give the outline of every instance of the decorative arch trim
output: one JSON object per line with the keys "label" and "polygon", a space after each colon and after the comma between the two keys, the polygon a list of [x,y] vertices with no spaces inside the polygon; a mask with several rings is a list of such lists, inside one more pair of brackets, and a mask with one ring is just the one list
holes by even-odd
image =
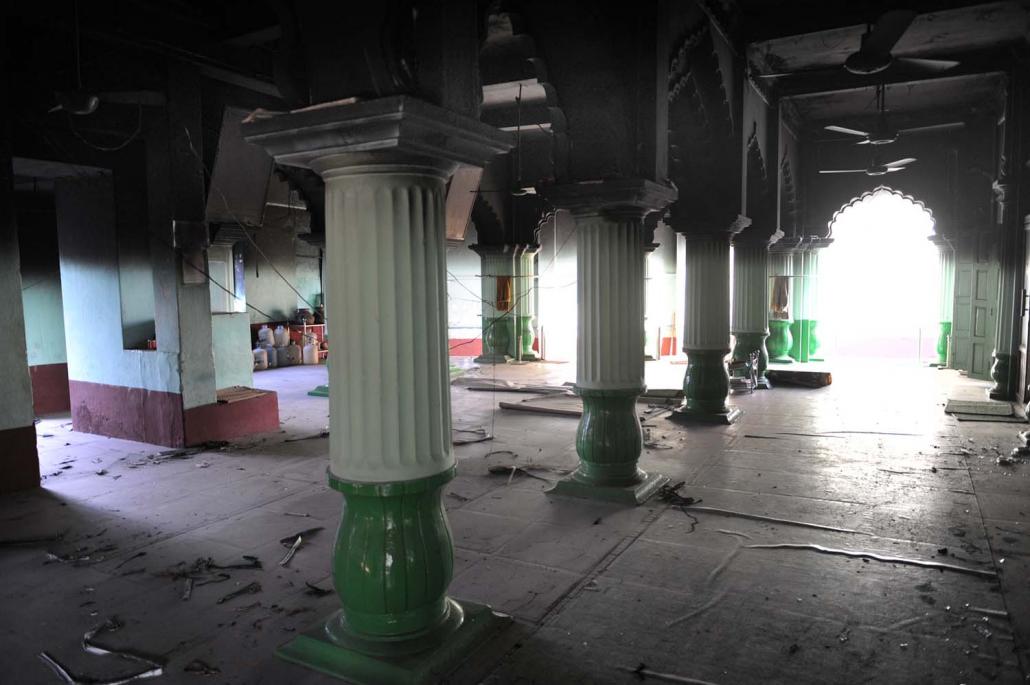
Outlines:
{"label": "decorative arch trim", "polygon": [[924,211],[929,215],[934,227],[936,226],[936,220],[931,209],[926,206],[923,202],[898,190],[882,184],[873,189],[853,198],[838,209],[833,215],[827,225],[831,234],[833,227],[837,220],[842,214],[856,205],[873,196],[883,191],[896,196],[911,203]]}

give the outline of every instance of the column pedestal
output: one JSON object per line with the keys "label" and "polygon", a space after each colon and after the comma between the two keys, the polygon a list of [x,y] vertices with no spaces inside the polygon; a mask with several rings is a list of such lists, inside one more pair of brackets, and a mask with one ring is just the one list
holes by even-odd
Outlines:
{"label": "column pedestal", "polygon": [[670,418],[686,422],[732,424],[741,416],[741,409],[727,404],[730,388],[726,359],[730,352],[730,239],[733,233],[729,230],[721,233],[686,236],[686,298],[683,351],[687,354],[687,367],[683,388],[685,396],[684,403],[674,411]]}
{"label": "column pedestal", "polygon": [[311,168],[325,180],[328,328],[335,349],[330,371],[330,485],[343,494],[345,505],[333,554],[332,577],[342,607],[324,622],[279,648],[279,657],[357,683],[417,683],[435,681],[452,669],[468,650],[488,638],[505,618],[477,605],[464,605],[446,597],[453,570],[453,546],[440,494],[456,469],[452,450],[447,339],[444,192],[446,180],[459,163],[479,165],[510,146],[510,138],[481,123],[404,96],[279,115],[244,124],[244,138],[267,149],[278,163]]}
{"label": "column pedestal", "polygon": [[642,435],[635,401],[644,389],[644,266],[645,248],[643,218],[650,212],[662,208],[676,196],[674,190],[648,181],[622,180],[548,188],[542,193],[554,206],[572,211],[577,224],[578,315],[576,392],[583,399],[584,411],[577,430],[576,449],[581,462],[574,473],[558,482],[549,492],[555,494],[606,500],[632,505],[643,503],[670,479],[662,474],[646,473],[637,466],[642,449]]}
{"label": "column pedestal", "polygon": [[770,333],[766,343],[770,363],[779,364],[789,364],[794,362],[789,353],[793,346],[793,336],[791,332],[791,321],[784,319],[770,319],[769,323]]}

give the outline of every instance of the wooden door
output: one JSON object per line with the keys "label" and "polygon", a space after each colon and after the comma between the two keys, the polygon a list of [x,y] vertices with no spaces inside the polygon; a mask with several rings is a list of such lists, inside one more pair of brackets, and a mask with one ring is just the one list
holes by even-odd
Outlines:
{"label": "wooden door", "polygon": [[956,252],[955,306],[953,320],[953,367],[966,371],[970,377],[988,381],[996,332],[997,301],[999,266],[990,247],[990,235],[980,235],[975,239],[968,241]]}

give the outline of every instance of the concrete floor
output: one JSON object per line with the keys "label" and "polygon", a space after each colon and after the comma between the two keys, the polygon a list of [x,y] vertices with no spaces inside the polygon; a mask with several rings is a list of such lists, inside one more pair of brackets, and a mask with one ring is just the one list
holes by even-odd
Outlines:
{"label": "concrete floor", "polygon": [[[517,621],[450,677],[454,683],[630,683],[636,668],[715,683],[1026,682],[1030,650],[1030,465],[999,466],[995,457],[1013,447],[1020,424],[960,422],[942,412],[946,396],[980,392],[981,386],[950,371],[898,366],[835,368],[835,384],[820,390],[781,388],[733,398],[746,414],[737,425],[683,428],[661,417],[647,419],[654,447],[644,452],[643,466],[686,482],[680,493],[703,500],[702,506],[850,530],[841,532],[678,508],[658,501],[634,509],[544,496],[544,479],[489,475],[488,466],[514,463],[573,468],[576,419],[494,410],[497,401],[525,399],[526,395],[452,390],[455,428],[487,428],[495,440],[457,447],[458,474],[444,496],[457,548],[452,594],[512,614]],[[327,424],[328,402],[305,393],[326,378],[322,367],[294,367],[257,373],[255,385],[279,391],[283,431],[184,459],[153,459],[164,448],[71,432],[68,417],[50,417],[39,423],[43,489],[0,499],[0,539],[63,534],[61,541],[0,549],[0,681],[23,683],[59,683],[36,655],[44,649],[78,675],[98,678],[133,672],[137,666],[110,656],[87,655],[80,646],[84,631],[115,615],[125,627],[103,638],[109,645],[162,656],[168,664],[160,683],[323,683],[331,680],[273,658],[272,649],[334,609],[335,598],[306,595],[305,581],[328,588],[329,557],[342,498],[324,485],[327,441],[316,436]],[[244,554],[261,558],[263,570],[231,570],[229,581],[196,587],[189,601],[181,600],[182,584],[166,572],[205,556],[223,565],[241,561]],[[802,550],[751,546],[797,542],[951,564],[998,574],[996,578]],[[531,364],[469,371],[484,377],[560,382],[575,374],[570,364]],[[319,525],[326,527],[282,569],[280,537]],[[650,387],[677,387],[686,367],[650,362]],[[262,591],[218,604],[219,597],[256,580]],[[183,669],[197,658],[221,671],[208,679]],[[47,552],[88,560],[47,563]]]}

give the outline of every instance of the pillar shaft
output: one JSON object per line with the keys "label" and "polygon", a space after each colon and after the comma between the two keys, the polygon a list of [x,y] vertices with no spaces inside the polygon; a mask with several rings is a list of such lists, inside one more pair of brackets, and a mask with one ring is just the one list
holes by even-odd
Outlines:
{"label": "pillar shaft", "polygon": [[818,281],[819,277],[819,254],[818,249],[807,247],[794,255],[794,280],[791,329],[792,343],[789,355],[796,361],[804,362],[817,359],[819,355],[820,342],[818,337],[819,303]]}
{"label": "pillar shaft", "polygon": [[646,180],[621,180],[550,188],[544,192],[555,206],[571,210],[577,223],[577,370],[576,391],[583,401],[583,414],[577,430],[576,447],[581,462],[574,474],[555,485],[554,493],[613,500],[636,505],[647,500],[668,478],[643,472],[637,465],[642,449],[642,434],[636,411],[636,398],[644,389],[644,358],[645,241],[644,218],[651,210],[660,209],[675,197],[673,190]]}
{"label": "pillar shaft", "polygon": [[335,478],[357,482],[392,482],[422,478],[443,472],[453,466],[450,429],[449,374],[447,350],[446,277],[443,208],[444,172],[430,168],[398,164],[369,169],[364,166],[325,169],[327,242],[326,251],[328,300],[336,311],[327,324],[335,353],[330,369],[331,415],[330,472]]}
{"label": "pillar shaft", "polygon": [[793,269],[793,253],[785,251],[776,251],[769,254],[769,308],[768,323],[770,332],[766,342],[770,363],[790,363],[794,360],[788,355],[793,345],[790,327],[792,313]]}
{"label": "pillar shaft", "polygon": [[758,353],[758,373],[760,386],[766,387],[765,374],[768,364],[766,341],[768,334],[769,284],[768,267],[769,255],[766,243],[740,242],[733,246],[733,291],[731,317],[731,332],[734,337],[733,359],[745,360],[754,352]]}
{"label": "pillar shaft", "polygon": [[594,215],[577,218],[578,318],[577,363],[577,387],[592,390],[634,390],[639,393],[643,388],[644,243],[640,220],[626,217],[611,218]]}
{"label": "pillar shaft", "polygon": [[937,362],[939,366],[949,366],[950,347],[954,302],[955,255],[954,250],[945,240],[936,242],[939,258],[939,279],[938,296],[939,314],[938,319],[939,325],[938,336],[936,344]]}
{"label": "pillar shaft", "polygon": [[684,385],[685,401],[680,410],[681,415],[701,418],[730,416],[731,411],[727,404],[729,389],[729,378],[725,358],[730,351],[730,233],[686,237],[686,297],[683,350],[688,356]]}

